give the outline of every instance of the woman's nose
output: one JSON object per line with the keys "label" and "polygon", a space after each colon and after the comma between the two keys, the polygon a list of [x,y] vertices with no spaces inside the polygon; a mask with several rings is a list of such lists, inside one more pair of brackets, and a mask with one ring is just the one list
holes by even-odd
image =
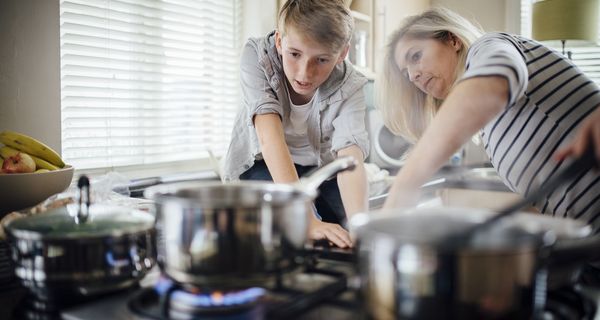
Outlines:
{"label": "woman's nose", "polygon": [[414,83],[416,81],[418,81],[421,75],[421,73],[417,70],[413,68],[410,68],[407,70],[409,75],[409,80]]}

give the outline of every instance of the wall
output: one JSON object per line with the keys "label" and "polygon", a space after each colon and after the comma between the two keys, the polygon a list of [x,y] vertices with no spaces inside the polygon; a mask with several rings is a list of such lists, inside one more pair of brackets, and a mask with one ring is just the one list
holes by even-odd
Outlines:
{"label": "wall", "polygon": [[431,0],[432,6],[444,6],[456,12],[473,21],[477,21],[481,25],[485,31],[503,31],[513,33],[518,33],[520,20],[519,20],[520,0]]}
{"label": "wall", "polygon": [[8,129],[23,132],[41,140],[57,151],[61,150],[60,113],[60,68],[59,13],[59,0],[0,0],[0,65],[0,130]]}
{"label": "wall", "polygon": [[243,0],[243,34],[242,39],[244,43],[248,37],[257,37],[264,36],[269,32],[275,29],[276,25],[276,18],[278,10],[278,0]]}

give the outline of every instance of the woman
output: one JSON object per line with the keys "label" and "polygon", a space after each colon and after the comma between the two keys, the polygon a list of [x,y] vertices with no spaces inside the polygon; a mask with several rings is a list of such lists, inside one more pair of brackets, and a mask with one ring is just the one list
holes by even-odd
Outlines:
{"label": "woman", "polygon": [[342,227],[348,215],[366,210],[368,189],[365,170],[362,161],[368,154],[368,139],[364,121],[366,106],[362,89],[368,80],[344,60],[349,50],[349,43],[353,30],[353,21],[349,11],[341,0],[290,0],[285,3],[279,14],[278,29],[264,37],[249,39],[242,54],[241,63],[241,76],[243,107],[237,117],[225,163],[225,180],[272,180],[278,183],[292,183],[314,168],[327,164],[340,156],[352,156],[360,162],[354,171],[340,173],[337,177],[322,184],[313,210],[310,214],[309,235],[311,239],[326,239],[340,247],[348,247],[352,245],[349,233]]}
{"label": "woman", "polygon": [[[598,156],[600,149],[599,126],[600,118],[600,88],[562,55],[532,40],[503,33],[484,34],[469,21],[446,9],[436,8],[410,18],[393,34],[388,45],[383,78],[380,82],[380,103],[386,124],[392,131],[414,141],[418,141],[395,180],[385,206],[386,208],[413,205],[420,187],[473,135],[479,131],[492,164],[507,186],[521,194],[526,194],[555,174],[570,161],[562,161],[566,156],[582,154],[584,140],[593,140]],[[590,171],[574,178],[573,182],[564,185],[535,205],[542,213],[588,221],[597,233],[600,225],[600,177],[597,171]],[[567,146],[577,132],[582,127],[579,141]]]}

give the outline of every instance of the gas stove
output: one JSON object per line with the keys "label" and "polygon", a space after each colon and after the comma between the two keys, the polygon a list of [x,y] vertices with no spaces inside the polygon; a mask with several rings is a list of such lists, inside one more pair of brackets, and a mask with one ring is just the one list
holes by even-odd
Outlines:
{"label": "gas stove", "polygon": [[338,249],[316,249],[304,255],[304,263],[297,270],[279,275],[260,287],[226,291],[216,291],[206,292],[198,288],[176,283],[164,276],[157,270],[151,273],[141,282],[139,287],[100,298],[56,311],[48,309],[52,313],[35,312],[36,308],[29,303],[20,309],[19,317],[34,319],[62,319],[71,320],[106,319],[126,320],[133,319],[279,319],[348,319],[367,318],[359,303],[354,256],[351,251]]}
{"label": "gas stove", "polygon": [[[361,298],[357,288],[359,284],[353,255],[351,251],[337,249],[316,249],[306,256],[303,266],[292,272],[281,275],[260,287],[228,291],[215,291],[207,292],[200,289],[176,283],[161,274],[157,269],[152,272],[135,288],[101,297],[66,308],[58,310],[28,298],[24,298],[13,319],[74,320],[103,319],[125,320],[168,319],[308,319],[370,319],[361,304]],[[546,298],[546,307],[540,319],[546,320],[563,319],[569,320],[573,319],[600,320],[600,313],[596,310],[600,300],[600,289],[578,285],[549,291]]]}

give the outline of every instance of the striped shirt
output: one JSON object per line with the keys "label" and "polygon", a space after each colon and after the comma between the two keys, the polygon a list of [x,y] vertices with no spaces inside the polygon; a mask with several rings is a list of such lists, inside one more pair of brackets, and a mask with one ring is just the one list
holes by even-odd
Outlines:
{"label": "striped shirt", "polygon": [[[477,40],[470,49],[467,57],[465,72],[462,79],[485,76],[501,76],[507,78],[509,85],[509,101],[504,111],[482,129],[481,133],[486,151],[493,165],[505,184],[515,192],[526,195],[569,164],[570,160],[558,162],[552,156],[558,149],[571,141],[583,119],[595,110],[600,103],[600,88],[569,60],[559,53],[527,38],[501,33],[489,33]],[[590,223],[598,233],[600,229],[600,173],[591,170],[576,177],[553,192],[535,205],[543,214],[579,219]]]}

